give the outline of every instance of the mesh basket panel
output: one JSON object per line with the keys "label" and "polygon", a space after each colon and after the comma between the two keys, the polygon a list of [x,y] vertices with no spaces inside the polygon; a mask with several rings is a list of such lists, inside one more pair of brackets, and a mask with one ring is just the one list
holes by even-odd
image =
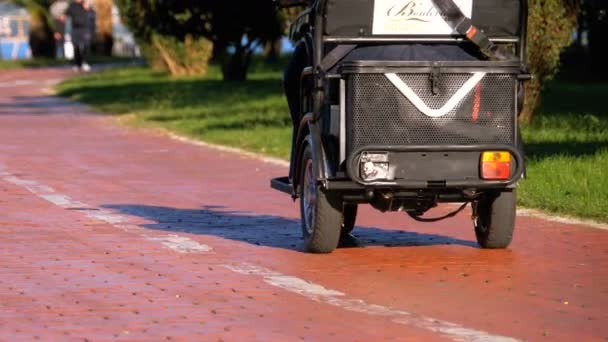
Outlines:
{"label": "mesh basket panel", "polygon": [[[361,147],[372,145],[458,145],[481,144],[503,144],[512,145],[514,141],[516,77],[511,74],[488,74],[447,115],[437,118],[429,117],[416,108],[383,74],[350,74],[347,80],[347,149],[349,153]],[[437,95],[432,94],[432,84],[429,74],[399,74],[399,76],[420,98],[430,109],[439,109],[471,78],[472,74],[443,74],[437,85],[439,91]]]}

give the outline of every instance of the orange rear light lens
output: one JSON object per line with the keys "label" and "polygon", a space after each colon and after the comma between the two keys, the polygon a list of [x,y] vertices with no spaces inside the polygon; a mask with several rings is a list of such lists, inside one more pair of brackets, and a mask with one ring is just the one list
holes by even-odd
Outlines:
{"label": "orange rear light lens", "polygon": [[501,151],[488,151],[482,153],[481,160],[481,178],[485,180],[509,180],[511,173],[511,155],[509,152]]}

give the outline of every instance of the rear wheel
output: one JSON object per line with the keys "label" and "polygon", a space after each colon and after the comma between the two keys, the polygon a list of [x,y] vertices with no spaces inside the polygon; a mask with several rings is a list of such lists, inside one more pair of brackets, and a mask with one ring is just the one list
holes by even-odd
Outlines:
{"label": "rear wheel", "polygon": [[343,209],[343,219],[341,231],[341,235],[345,236],[351,233],[355,226],[356,219],[358,207],[357,204],[344,204]]}
{"label": "rear wheel", "polygon": [[501,249],[505,248],[511,243],[514,230],[516,214],[516,190],[482,195],[473,205],[474,213],[474,225],[477,241],[482,248],[495,249]]}
{"label": "rear wheel", "polygon": [[301,195],[300,202],[302,231],[305,244],[306,250],[313,253],[329,253],[336,249],[339,243],[342,221],[343,220],[341,208],[342,204],[335,194],[330,193],[323,190],[316,180],[314,163],[310,146],[306,146],[302,158],[301,167],[304,169],[300,172],[301,178]]}

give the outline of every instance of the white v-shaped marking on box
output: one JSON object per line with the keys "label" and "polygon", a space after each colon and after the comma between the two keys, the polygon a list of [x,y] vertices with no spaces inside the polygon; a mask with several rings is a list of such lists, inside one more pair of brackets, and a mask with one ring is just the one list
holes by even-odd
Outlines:
{"label": "white v-shaped marking on box", "polygon": [[487,74],[484,72],[475,72],[471,78],[465,82],[463,86],[448,100],[442,108],[438,109],[430,109],[420,98],[397,74],[391,73],[384,74],[388,80],[419,110],[427,116],[436,118],[444,116],[454,108],[483,78]]}

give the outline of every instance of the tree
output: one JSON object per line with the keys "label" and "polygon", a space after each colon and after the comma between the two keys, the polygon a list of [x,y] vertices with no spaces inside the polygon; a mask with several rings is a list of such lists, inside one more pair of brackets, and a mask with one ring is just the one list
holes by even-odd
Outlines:
{"label": "tree", "polygon": [[592,70],[597,76],[602,77],[608,76],[608,66],[606,62],[608,59],[608,46],[606,42],[608,35],[608,2],[605,0],[587,0],[585,3],[586,10],[585,17],[588,25],[589,33],[589,52],[591,59],[591,66]]}
{"label": "tree", "polygon": [[273,42],[280,38],[283,32],[282,23],[271,0],[261,0],[255,1],[245,0],[237,1],[216,1],[211,7],[211,15],[210,38],[214,41],[215,47],[221,56],[224,79],[240,81],[245,80],[253,53],[267,42]]}
{"label": "tree", "polygon": [[572,39],[572,33],[577,24],[578,14],[580,10],[580,0],[529,0],[528,54],[527,63],[534,78],[526,84],[526,99],[523,112],[520,118],[521,122],[530,122],[540,105],[543,86],[546,81],[551,79],[557,72],[559,68],[560,56],[563,49],[569,45]]}
{"label": "tree", "polygon": [[96,18],[94,46],[93,47],[96,54],[106,56],[111,56],[113,43],[112,14],[112,10],[113,4],[112,0],[93,0],[93,4],[95,11]]}
{"label": "tree", "polygon": [[12,2],[27,9],[30,16],[29,41],[30,47],[34,58],[55,58],[55,43],[52,26],[48,10],[50,4],[50,0],[13,0]]}
{"label": "tree", "polygon": [[280,37],[282,33],[281,23],[276,13],[272,0],[244,0],[222,1],[216,0],[198,1],[194,0],[184,1],[158,0],[118,0],[117,3],[121,10],[121,15],[141,43],[149,47],[148,50],[168,57],[174,49],[167,45],[163,47],[160,42],[173,39],[179,42],[185,42],[186,37],[195,42],[205,38],[213,43],[214,53],[221,62],[224,80],[245,80],[252,54],[267,41],[274,40]]}
{"label": "tree", "polygon": [[184,75],[205,74],[212,52],[212,42],[205,37],[206,30],[204,26],[210,19],[208,10],[201,2],[193,0],[187,1],[153,0],[117,0],[116,2],[124,22],[135,36],[140,47],[149,64],[156,69],[163,69],[176,76]]}
{"label": "tree", "polygon": [[283,40],[283,36],[288,36],[289,32],[289,28],[296,19],[301,12],[307,7],[304,6],[296,6],[290,7],[283,8],[278,12],[280,24],[283,29],[283,35],[280,37],[272,41],[265,41],[264,52],[265,62],[270,64],[277,63],[279,60],[281,52]]}

